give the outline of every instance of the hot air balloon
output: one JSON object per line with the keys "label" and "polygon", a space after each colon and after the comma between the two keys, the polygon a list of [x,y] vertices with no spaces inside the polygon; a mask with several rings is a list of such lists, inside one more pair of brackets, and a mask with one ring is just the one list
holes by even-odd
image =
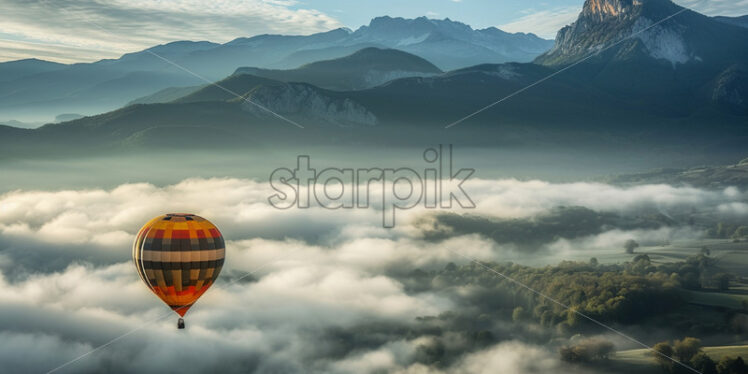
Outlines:
{"label": "hot air balloon", "polygon": [[184,328],[184,316],[191,307],[210,287],[218,277],[225,260],[225,242],[218,228],[206,219],[192,214],[167,214],[152,219],[141,228],[134,243],[132,257],[140,277],[153,292],[179,315],[178,328]]}

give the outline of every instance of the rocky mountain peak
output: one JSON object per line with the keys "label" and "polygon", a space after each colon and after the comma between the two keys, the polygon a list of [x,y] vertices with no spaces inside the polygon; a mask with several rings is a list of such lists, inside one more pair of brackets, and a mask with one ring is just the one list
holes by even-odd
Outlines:
{"label": "rocky mountain peak", "polygon": [[628,15],[635,14],[637,10],[641,8],[642,4],[642,0],[587,0],[584,5],[582,13],[582,17],[586,17],[598,21],[603,21],[608,18],[615,17],[624,17]]}
{"label": "rocky mountain peak", "polygon": [[629,35],[636,34],[635,38],[620,47],[628,51],[616,54],[617,58],[626,59],[644,54],[658,60],[665,60],[675,65],[685,63],[695,58],[689,49],[687,41],[683,38],[683,30],[687,28],[680,19],[674,19],[669,22],[652,26],[655,22],[668,18],[682,9],[670,0],[586,0],[582,11],[575,22],[559,30],[554,48],[538,58],[537,62],[548,65],[561,65],[571,63],[614,43],[625,40]]}

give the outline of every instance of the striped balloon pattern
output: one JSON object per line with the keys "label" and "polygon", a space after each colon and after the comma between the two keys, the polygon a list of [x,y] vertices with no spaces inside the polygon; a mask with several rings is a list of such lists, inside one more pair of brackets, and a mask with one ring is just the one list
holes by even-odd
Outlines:
{"label": "striped balloon pattern", "polygon": [[209,221],[196,215],[179,213],[162,215],[151,220],[141,229],[134,243],[132,257],[140,277],[153,292],[182,317],[190,308],[210,287],[217,279],[225,260],[225,242],[218,228]]}

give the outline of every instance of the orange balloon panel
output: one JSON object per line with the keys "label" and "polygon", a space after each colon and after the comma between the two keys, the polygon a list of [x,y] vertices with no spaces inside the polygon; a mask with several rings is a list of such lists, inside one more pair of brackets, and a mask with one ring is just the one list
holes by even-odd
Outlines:
{"label": "orange balloon panel", "polygon": [[182,317],[217,278],[225,261],[225,245],[223,237],[215,225],[203,218],[192,214],[167,214],[152,219],[140,230],[133,246],[133,259],[140,277],[152,291]]}

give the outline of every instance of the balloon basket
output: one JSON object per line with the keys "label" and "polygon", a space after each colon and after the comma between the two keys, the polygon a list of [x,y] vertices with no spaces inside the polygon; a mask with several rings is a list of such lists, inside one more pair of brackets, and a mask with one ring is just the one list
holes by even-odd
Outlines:
{"label": "balloon basket", "polygon": [[178,321],[177,325],[178,329],[184,329],[185,327],[185,323],[183,319],[184,318],[179,318]]}

